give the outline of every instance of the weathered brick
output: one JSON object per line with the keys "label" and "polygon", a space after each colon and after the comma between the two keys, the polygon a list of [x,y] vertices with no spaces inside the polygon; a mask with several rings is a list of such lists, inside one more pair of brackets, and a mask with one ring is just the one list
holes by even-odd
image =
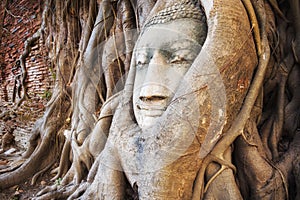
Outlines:
{"label": "weathered brick", "polygon": [[[14,106],[12,99],[12,94],[14,87],[15,80],[11,70],[15,65],[21,54],[24,50],[24,42],[38,30],[41,23],[41,10],[40,5],[43,0],[11,0],[7,8],[14,16],[22,16],[20,17],[13,17],[11,14],[7,14],[3,24],[6,31],[2,32],[3,37],[0,37],[1,44],[0,49],[0,64],[1,68],[0,73],[0,109],[9,109]],[[47,101],[43,97],[44,92],[50,90],[53,79],[49,71],[43,52],[45,53],[45,48],[40,41],[39,44],[34,46],[29,56],[26,60],[27,75],[26,84],[28,88],[28,94],[31,100],[24,102],[20,109],[20,113],[17,120],[15,120],[16,125],[18,128],[16,134],[16,140],[21,140],[22,134],[29,134],[31,130],[35,120],[43,114],[42,110]],[[22,116],[22,113],[27,113],[32,112],[30,119],[24,120],[27,118]],[[3,15],[4,7],[0,7],[0,20]],[[0,128],[5,122],[0,122]],[[34,112],[38,109],[41,112]],[[4,3],[0,3],[1,6]],[[21,145],[24,147],[24,143]]]}

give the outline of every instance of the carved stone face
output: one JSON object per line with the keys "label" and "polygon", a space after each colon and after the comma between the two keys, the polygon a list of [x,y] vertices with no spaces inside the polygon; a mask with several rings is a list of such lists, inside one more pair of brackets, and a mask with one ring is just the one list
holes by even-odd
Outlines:
{"label": "carved stone face", "polygon": [[153,25],[146,28],[137,42],[134,53],[135,57],[136,74],[134,83],[133,100],[134,112],[138,125],[144,130],[149,128],[155,124],[165,111],[169,105],[179,84],[184,80],[184,76],[192,64],[194,60],[199,53],[205,38],[203,32],[203,28],[197,20],[189,19],[177,19],[166,23]]}

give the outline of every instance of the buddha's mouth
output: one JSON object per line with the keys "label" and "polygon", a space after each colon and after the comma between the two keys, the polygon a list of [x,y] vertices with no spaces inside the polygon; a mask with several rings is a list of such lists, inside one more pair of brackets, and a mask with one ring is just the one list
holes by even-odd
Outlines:
{"label": "buddha's mouth", "polygon": [[148,103],[138,102],[137,107],[144,116],[151,117],[157,117],[161,116],[166,109],[168,107],[164,104],[156,104]]}

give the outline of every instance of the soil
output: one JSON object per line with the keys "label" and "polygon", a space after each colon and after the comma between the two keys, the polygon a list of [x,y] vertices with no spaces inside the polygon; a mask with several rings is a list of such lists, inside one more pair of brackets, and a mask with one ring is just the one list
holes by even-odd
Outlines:
{"label": "soil", "polygon": [[[41,190],[47,186],[55,184],[51,179],[54,175],[50,175],[49,171],[42,176],[38,179],[36,183],[32,185],[31,183],[31,179],[25,180],[24,179],[24,183],[2,190],[0,190],[0,200],[27,200],[31,199]],[[0,154],[0,170],[5,168],[8,167],[11,162],[16,159],[20,156],[20,151],[16,151],[14,154],[16,155],[11,154],[8,156],[4,154],[5,153]]]}
{"label": "soil", "polygon": [[0,192],[0,199],[3,200],[25,200],[32,199],[37,193],[39,191],[45,187],[45,184],[44,186],[40,184],[31,185],[27,180],[26,182],[20,185],[17,185]]}
{"label": "soil", "polygon": [[[9,167],[11,163],[21,157],[22,153],[26,150],[27,143],[30,135],[30,131],[37,117],[28,119],[21,119],[22,115],[12,116],[10,115],[5,119],[0,120],[0,174],[2,174],[1,171]],[[55,184],[51,179],[54,175],[50,175],[50,170],[37,179],[36,184],[31,185],[31,179],[25,180],[22,184],[18,185],[2,190],[0,188],[0,200],[24,200],[31,199],[41,190],[47,186]],[[0,100],[0,114],[8,110],[9,105],[3,105]]]}

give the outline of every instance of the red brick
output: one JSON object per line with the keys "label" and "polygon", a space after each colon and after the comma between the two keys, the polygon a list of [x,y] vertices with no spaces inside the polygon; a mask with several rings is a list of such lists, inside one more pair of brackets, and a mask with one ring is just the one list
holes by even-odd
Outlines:
{"label": "red brick", "polygon": [[[39,28],[41,23],[40,2],[35,0],[14,0],[10,2],[8,9],[15,15],[22,16],[22,19],[18,18],[14,18],[10,15],[6,15],[4,22],[5,29],[9,30],[9,32],[4,31],[5,37],[2,37],[0,52],[0,63],[4,70],[0,74],[0,100],[13,107],[11,100],[14,83],[14,77],[11,72],[12,67],[14,66],[16,61],[20,56],[24,49],[24,41],[35,33]],[[26,68],[28,73],[26,81],[30,98],[30,103],[26,100],[20,109],[24,112],[30,112],[37,109],[44,108],[45,101],[42,97],[45,91],[49,89],[49,83],[53,83],[52,77],[47,66],[46,59],[43,58],[46,48],[39,42],[40,44],[33,47],[28,59],[26,59]],[[17,126],[25,133],[29,133],[35,120],[41,112],[39,113],[33,114],[33,120],[28,122],[18,122]],[[15,44],[11,49],[8,45],[13,43]],[[0,17],[4,10],[0,9]],[[36,15],[36,18],[32,19],[32,15]],[[35,60],[31,61],[34,56]],[[10,33],[14,30],[14,34]],[[23,7],[24,9],[19,9]]]}

